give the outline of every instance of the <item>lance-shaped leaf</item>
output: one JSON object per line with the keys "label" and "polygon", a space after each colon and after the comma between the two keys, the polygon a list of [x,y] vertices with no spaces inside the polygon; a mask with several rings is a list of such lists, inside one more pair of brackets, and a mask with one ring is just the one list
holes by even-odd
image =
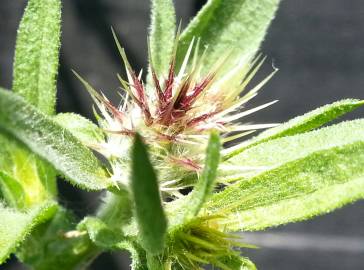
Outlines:
{"label": "lance-shaped leaf", "polygon": [[290,222],[304,220],[320,214],[324,214],[353,201],[364,198],[364,141],[359,141],[349,144],[335,147],[313,153],[305,157],[285,164],[275,169],[263,173],[251,179],[239,182],[228,187],[223,191],[215,195],[207,208],[210,213],[226,215],[226,229],[231,231],[246,230],[257,230]]}
{"label": "lance-shaped leaf", "polygon": [[157,254],[163,251],[167,224],[160,196],[157,177],[148,156],[147,150],[142,141],[141,135],[136,135],[132,151],[131,189],[134,196],[136,217],[139,229],[141,242],[144,248],[151,254]]}
{"label": "lance-shaped leaf", "polygon": [[43,112],[47,114],[51,114],[55,112],[56,92],[56,77],[58,69],[58,62],[60,42],[61,0],[29,0],[18,31],[14,64],[14,73],[13,90],[24,97],[28,101],[37,107]]}
{"label": "lance-shaped leaf", "polygon": [[225,54],[227,50],[233,50],[234,55],[243,56],[253,56],[259,48],[263,40],[269,25],[274,16],[280,0],[209,0],[197,15],[190,23],[181,36],[179,44],[178,57],[178,63],[181,63],[191,40],[195,37],[200,39],[202,47],[208,46],[206,56],[203,61],[203,70],[206,71],[210,70],[213,64]]}
{"label": "lance-shaped leaf", "polygon": [[82,145],[71,133],[43,114],[31,105],[26,102],[20,97],[8,91],[0,89],[0,128],[8,132],[28,146],[34,152],[48,161],[61,173],[74,184],[86,189],[95,190],[103,189],[112,185],[111,180],[107,178],[105,172],[96,158],[89,149]]}
{"label": "lance-shaped leaf", "polygon": [[224,153],[224,160],[228,159],[247,149],[264,142],[278,138],[287,136],[291,136],[297,134],[309,131],[319,127],[363,105],[364,103],[363,101],[354,99],[346,99],[329,104],[316,109],[301,116],[296,117],[285,123],[274,128],[272,128],[262,133],[256,137],[248,141],[230,149]]}
{"label": "lance-shaped leaf", "polygon": [[181,208],[184,208],[184,219],[189,219],[195,217],[199,212],[206,200],[211,194],[213,190],[215,181],[216,180],[217,170],[220,160],[220,149],[221,145],[220,142],[219,133],[213,132],[210,137],[206,153],[204,168],[202,174],[190,195],[189,194],[185,201],[185,205]]}
{"label": "lance-shaped leaf", "polygon": [[364,119],[348,121],[331,126],[310,132],[297,135],[280,138],[259,144],[246,150],[223,163],[227,168],[223,172],[225,181],[249,178],[268,170],[278,167],[286,163],[306,156],[318,151],[332,148],[333,147],[340,146],[358,141],[364,141]]}
{"label": "lance-shaped leaf", "polygon": [[16,249],[37,224],[43,222],[51,217],[55,212],[57,205],[53,202],[47,202],[33,208],[26,212],[19,212],[14,209],[6,207],[0,203],[0,264],[4,262]]}
{"label": "lance-shaped leaf", "polygon": [[173,51],[176,27],[176,19],[174,7],[172,0],[152,0],[151,28],[150,29],[150,60],[153,64],[155,71],[158,76],[165,75],[167,74],[169,65]]}
{"label": "lance-shaped leaf", "polygon": [[[58,55],[60,43],[60,28],[61,6],[60,0],[48,0],[44,1],[34,0],[29,0],[19,28],[16,45],[14,64],[14,73],[13,90],[46,114],[52,114],[55,109],[56,85],[56,78],[58,66]],[[6,147],[9,153],[8,157],[14,161],[8,169],[8,175],[7,180],[10,177],[18,182],[11,181],[15,186],[16,184],[26,186],[23,201],[17,200],[17,207],[22,208],[28,207],[39,202],[50,199],[49,193],[55,195],[57,193],[55,172],[47,163],[42,161],[19,143],[16,141],[12,141]],[[8,200],[11,196],[17,196],[16,191],[7,187]],[[11,195],[11,190],[15,192]]]}
{"label": "lance-shaped leaf", "polygon": [[88,146],[92,146],[96,145],[104,140],[104,135],[102,131],[99,127],[89,120],[85,118],[80,115],[72,113],[60,113],[55,116],[54,119],[58,124],[67,129],[79,140],[84,144]]}

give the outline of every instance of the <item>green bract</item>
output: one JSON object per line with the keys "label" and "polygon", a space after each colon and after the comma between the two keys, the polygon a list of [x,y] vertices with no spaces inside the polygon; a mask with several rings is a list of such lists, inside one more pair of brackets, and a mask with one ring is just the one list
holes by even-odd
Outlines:
{"label": "green bract", "polygon": [[209,142],[206,155],[205,165],[201,176],[199,180],[195,186],[193,191],[187,197],[184,204],[183,202],[180,206],[183,210],[182,209],[183,216],[177,221],[180,223],[188,220],[195,217],[199,212],[205,202],[206,202],[213,191],[215,185],[217,170],[220,160],[220,141],[218,133],[212,133]]}
{"label": "green bract", "polygon": [[140,234],[140,241],[144,248],[149,252],[154,255],[162,252],[164,247],[164,240],[167,223],[163,209],[160,197],[156,174],[153,169],[148,156],[147,151],[143,144],[140,136],[136,135],[132,153],[131,189],[135,203],[135,213],[139,228]]}
{"label": "green bract", "polygon": [[[239,248],[254,248],[233,233],[239,231],[254,231],[314,217],[364,198],[364,119],[343,122],[332,126],[320,127],[362,105],[363,101],[352,99],[342,100],[319,108],[261,133],[251,139],[235,143],[256,130],[270,128],[275,124],[240,124],[245,116],[269,106],[271,102],[246,111],[239,111],[273,76],[274,72],[249,91],[244,92],[265,60],[255,56],[279,5],[280,0],[210,0],[184,30],[176,28],[176,17],[172,0],[153,0],[149,41],[149,71],[147,84],[133,70],[121,45],[117,45],[127,71],[127,80],[119,78],[125,92],[123,106],[116,106],[78,75],[98,107],[97,124],[74,113],[55,114],[56,82],[60,41],[61,0],[29,0],[18,31],[14,65],[13,91],[0,89],[0,264],[14,253],[21,262],[36,270],[84,269],[102,252],[128,250],[132,258],[131,268],[137,270],[199,269],[210,264],[221,270],[255,270],[255,264],[240,254]],[[57,173],[79,188],[104,191],[102,202],[95,213],[78,220],[70,211],[58,205]],[[234,147],[222,147],[232,142]]]}

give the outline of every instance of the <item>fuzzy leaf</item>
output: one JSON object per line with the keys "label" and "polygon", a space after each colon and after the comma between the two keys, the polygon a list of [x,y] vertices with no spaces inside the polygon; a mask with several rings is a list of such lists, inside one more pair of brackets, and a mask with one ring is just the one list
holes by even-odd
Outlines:
{"label": "fuzzy leaf", "polygon": [[38,206],[34,207],[27,212],[19,212],[11,208],[8,208],[1,204],[0,206],[0,264],[4,262],[16,249],[36,225],[43,222],[51,217],[54,213],[57,205],[53,202],[48,202]]}
{"label": "fuzzy leaf", "polygon": [[[235,165],[238,170],[230,172],[234,177],[239,178],[239,167],[249,168],[257,168],[254,170],[242,171],[240,175],[242,179],[251,177],[263,172],[280,166],[286,163],[306,156],[318,151],[332,148],[333,147],[340,146],[358,141],[364,141],[364,119],[348,121],[306,133],[290,136],[280,138],[256,145],[235,156],[223,164]],[[224,177],[228,179],[229,175]]]}
{"label": "fuzzy leaf", "polygon": [[236,147],[224,154],[224,160],[228,159],[247,149],[264,142],[278,138],[287,136],[291,136],[297,134],[309,131],[319,127],[363,105],[364,102],[360,100],[350,99],[346,99],[329,104],[316,109],[301,116],[296,117],[285,123],[277,127],[268,130],[262,133],[256,137]]}
{"label": "fuzzy leaf", "polygon": [[274,16],[280,0],[209,0],[197,15],[190,23],[181,36],[179,44],[178,55],[178,63],[181,63],[184,56],[191,41],[194,37],[199,38],[201,43],[202,47],[208,46],[207,53],[203,63],[203,71],[208,71],[222,56],[226,54],[227,50],[232,49],[234,54],[239,58],[246,56],[253,56],[258,50],[263,40],[269,25]]}
{"label": "fuzzy leaf", "polygon": [[167,74],[173,50],[174,44],[175,35],[176,27],[176,17],[173,2],[172,0],[152,0],[151,28],[150,29],[150,56],[149,56],[157,75],[159,76]]}
{"label": "fuzzy leaf", "polygon": [[223,191],[215,195],[207,208],[211,214],[224,214],[227,220],[226,229],[231,231],[246,230],[258,230],[291,222],[305,220],[314,216],[326,213],[353,201],[364,198],[364,141],[358,141],[353,143],[335,147],[313,153],[305,157],[285,164],[275,169],[268,171],[248,180],[241,181],[228,187]]}
{"label": "fuzzy leaf", "polygon": [[3,196],[8,205],[14,208],[19,209],[23,209],[26,207],[25,200],[26,195],[24,190],[21,184],[15,179],[6,173],[2,171],[0,171],[0,189]]}
{"label": "fuzzy leaf", "polygon": [[20,97],[8,91],[0,89],[0,128],[8,132],[28,146],[30,149],[49,162],[72,183],[86,189],[95,190],[103,189],[109,187],[112,183],[106,176],[104,169],[100,166],[99,162],[89,149],[85,147],[68,131],[27,103]]}
{"label": "fuzzy leaf", "polygon": [[29,0],[18,31],[14,65],[14,73],[13,90],[23,97],[29,102],[37,107],[43,112],[47,114],[51,114],[55,112],[56,94],[56,78],[58,70],[58,63],[60,40],[61,0]]}
{"label": "fuzzy leaf", "polygon": [[136,246],[135,242],[131,241],[122,234],[121,228],[113,228],[109,226],[100,219],[95,217],[87,217],[78,224],[77,229],[83,231],[84,229],[87,233],[90,239],[95,245],[103,250],[128,250],[131,254],[133,261],[133,269],[142,269],[141,261],[145,261],[144,254],[142,254],[141,249]]}
{"label": "fuzzy leaf", "polygon": [[94,145],[99,143],[104,140],[104,135],[102,131],[99,127],[89,120],[85,118],[80,115],[72,113],[60,113],[55,116],[54,119],[58,124],[67,129],[79,140],[85,145]]}
{"label": "fuzzy leaf", "polygon": [[[44,1],[36,0],[30,0],[26,8],[24,15],[20,24],[16,43],[16,47],[14,63],[14,73],[13,90],[46,114],[53,114],[55,109],[56,89],[56,77],[58,70],[58,57],[60,42],[60,28],[61,4],[59,0],[48,0]],[[16,204],[18,208],[26,208],[31,206],[36,203],[50,199],[49,193],[55,196],[57,194],[56,179],[56,174],[52,168],[16,141],[13,141],[6,147],[13,162],[10,166],[9,175],[14,181],[16,177],[17,182],[12,181],[13,185],[22,185],[26,187],[22,202],[18,199]],[[17,192],[12,189],[7,189],[8,196],[17,196]],[[16,193],[11,195],[11,190]]]}
{"label": "fuzzy leaf", "polygon": [[148,156],[147,150],[142,141],[141,135],[136,135],[132,151],[132,163],[131,184],[131,188],[135,203],[136,217],[139,229],[141,243],[148,252],[152,254],[157,254],[163,251],[167,222],[163,209],[160,196],[157,177]]}
{"label": "fuzzy leaf", "polygon": [[128,244],[125,242],[126,238],[123,235],[120,227],[118,230],[109,227],[101,220],[95,217],[86,217],[77,227],[78,230],[86,230],[92,242],[97,246],[103,249],[122,249]]}
{"label": "fuzzy leaf", "polygon": [[5,196],[7,203],[11,206],[20,209],[25,209],[46,201],[53,199],[57,193],[56,181],[54,172],[47,163],[41,160],[21,143],[5,133],[0,133],[0,170],[2,173],[3,182],[1,184],[1,189]]}
{"label": "fuzzy leaf", "polygon": [[67,232],[74,230],[77,221],[73,215],[68,211],[58,206],[58,211],[51,220],[38,226],[33,230],[31,235],[27,238],[16,254],[18,259],[33,269],[42,270],[83,269],[102,251],[94,245],[92,243],[87,235],[76,237],[66,237]]}
{"label": "fuzzy leaf", "polygon": [[211,194],[213,190],[216,178],[217,170],[220,160],[220,150],[221,146],[220,141],[219,134],[215,132],[211,134],[206,152],[205,165],[201,176],[188,198],[185,202],[188,204],[183,207],[185,208],[184,219],[189,219],[195,217],[199,212],[202,206],[206,200]]}

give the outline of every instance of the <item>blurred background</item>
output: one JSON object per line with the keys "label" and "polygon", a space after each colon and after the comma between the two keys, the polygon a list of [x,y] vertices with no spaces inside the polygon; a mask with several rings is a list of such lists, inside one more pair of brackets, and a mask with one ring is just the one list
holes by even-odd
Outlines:
{"label": "blurred background", "polygon": [[[262,51],[269,59],[259,74],[257,80],[268,74],[272,69],[272,64],[281,70],[250,105],[254,106],[278,98],[280,102],[247,120],[259,122],[282,122],[322,105],[344,98],[364,98],[364,2],[360,0],[325,0],[317,1],[291,0],[283,1],[262,47]],[[58,112],[75,112],[87,117],[92,117],[91,100],[79,81],[71,74],[71,69],[75,69],[95,87],[101,89],[113,100],[118,101],[116,73],[121,72],[121,64],[111,35],[110,26],[114,27],[120,38],[134,67],[138,70],[147,66],[147,53],[146,39],[149,22],[149,0],[63,0],[63,31],[60,64],[58,102]],[[260,233],[244,234],[245,241],[256,244],[262,248],[256,250],[243,250],[244,254],[252,259],[260,270],[344,270],[357,270],[364,269],[364,202],[358,202],[333,213],[305,222],[283,226]],[[1,0],[0,9],[0,86],[11,88],[11,73],[16,31],[26,2],[25,0]],[[71,208],[81,217],[93,211],[99,202],[99,194],[80,192],[63,181],[59,181],[62,203]],[[129,260],[127,254],[114,253],[103,255],[95,261],[89,269],[129,269]],[[204,0],[175,0],[178,17],[185,25],[204,3]],[[13,270],[25,269],[12,258],[2,269]],[[364,109],[359,109],[345,118],[364,117]]]}

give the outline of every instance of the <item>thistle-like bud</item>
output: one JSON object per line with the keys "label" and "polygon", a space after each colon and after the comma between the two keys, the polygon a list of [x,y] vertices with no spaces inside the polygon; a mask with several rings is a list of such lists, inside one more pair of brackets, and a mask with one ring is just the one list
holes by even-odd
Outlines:
{"label": "thistle-like bud", "polygon": [[192,186],[203,165],[205,149],[207,145],[209,135],[212,130],[217,130],[223,135],[223,143],[233,142],[257,130],[271,127],[276,124],[241,124],[240,119],[268,106],[277,101],[270,102],[249,110],[241,110],[247,102],[257,95],[258,90],[270,79],[274,72],[250,91],[245,91],[249,83],[263,63],[264,57],[247,57],[236,60],[235,66],[226,66],[234,56],[230,51],[220,59],[208,73],[201,73],[204,54],[198,59],[199,44],[192,40],[180,68],[176,67],[177,36],[173,56],[170,62],[168,74],[156,74],[152,61],[150,65],[150,84],[145,85],[142,80],[142,71],[138,75],[131,67],[125,53],[114,34],[115,39],[125,66],[127,77],[126,81],[118,75],[124,93],[121,95],[123,100],[119,106],[113,105],[103,94],[96,91],[86,82],[80,78],[87,88],[96,104],[99,111],[99,124],[106,134],[106,140],[102,143],[91,146],[109,160],[112,170],[111,174],[114,181],[127,184],[128,179],[130,159],[129,150],[136,132],[140,133],[149,148],[152,161],[159,174],[161,191],[178,197],[181,189]]}

